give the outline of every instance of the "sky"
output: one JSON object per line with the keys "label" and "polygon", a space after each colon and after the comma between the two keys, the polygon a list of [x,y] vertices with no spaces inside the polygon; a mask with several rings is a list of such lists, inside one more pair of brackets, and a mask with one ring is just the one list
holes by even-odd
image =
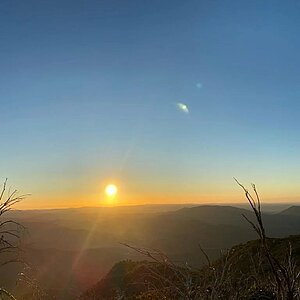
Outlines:
{"label": "sky", "polygon": [[4,0],[0,2],[0,92],[1,132],[0,179],[8,178],[10,186],[30,195],[19,207],[26,208],[45,208],[107,205],[103,190],[108,183],[116,183],[119,191],[114,204],[243,202],[243,194],[232,178],[236,177],[245,184],[255,182],[266,202],[294,202],[300,200],[300,138],[300,67],[300,1],[279,1],[157,0],[74,0],[28,1]]}

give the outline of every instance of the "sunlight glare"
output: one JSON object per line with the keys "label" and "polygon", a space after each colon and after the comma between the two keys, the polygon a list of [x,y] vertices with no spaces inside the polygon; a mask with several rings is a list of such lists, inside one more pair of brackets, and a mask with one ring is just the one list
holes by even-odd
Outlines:
{"label": "sunlight glare", "polygon": [[110,185],[107,185],[105,189],[105,193],[108,197],[112,198],[112,197],[116,196],[118,190],[116,185],[112,184],[108,184]]}

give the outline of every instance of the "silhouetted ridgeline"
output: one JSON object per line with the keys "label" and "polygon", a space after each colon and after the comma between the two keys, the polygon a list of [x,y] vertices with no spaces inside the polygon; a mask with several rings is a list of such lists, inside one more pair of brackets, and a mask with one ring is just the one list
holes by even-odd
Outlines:
{"label": "silhouetted ridgeline", "polygon": [[282,211],[280,214],[281,215],[297,216],[300,217],[300,206],[292,206]]}

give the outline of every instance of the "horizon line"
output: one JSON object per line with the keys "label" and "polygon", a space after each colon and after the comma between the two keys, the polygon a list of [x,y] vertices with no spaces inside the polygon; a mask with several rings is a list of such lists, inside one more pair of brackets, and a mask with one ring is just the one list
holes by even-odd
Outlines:
{"label": "horizon line", "polygon": [[[12,208],[11,211],[28,211],[57,210],[80,209],[85,209],[114,208],[137,207],[150,206],[154,207],[155,206],[186,206],[184,205],[191,206],[233,206],[233,207],[242,205],[243,206],[248,206],[248,202],[217,202],[197,203],[188,202],[186,203],[156,203],[134,204],[129,204],[131,203],[125,204],[106,205],[92,206],[81,206],[57,207],[35,208],[22,208],[20,209],[16,208]],[[300,201],[295,202],[273,202],[263,203],[260,205],[265,206],[300,206]]]}

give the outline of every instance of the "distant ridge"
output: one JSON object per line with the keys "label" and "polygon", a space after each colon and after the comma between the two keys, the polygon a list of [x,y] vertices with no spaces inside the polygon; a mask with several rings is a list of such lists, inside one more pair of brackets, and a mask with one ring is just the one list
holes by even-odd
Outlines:
{"label": "distant ridge", "polygon": [[173,216],[180,217],[186,219],[200,220],[203,222],[210,224],[232,224],[237,225],[235,224],[241,225],[246,224],[242,215],[249,217],[253,216],[253,213],[249,210],[232,206],[212,205],[202,205],[188,208],[183,208],[173,212],[168,213]]}
{"label": "distant ridge", "polygon": [[288,208],[279,213],[281,215],[299,216],[300,216],[300,206],[292,206]]}

